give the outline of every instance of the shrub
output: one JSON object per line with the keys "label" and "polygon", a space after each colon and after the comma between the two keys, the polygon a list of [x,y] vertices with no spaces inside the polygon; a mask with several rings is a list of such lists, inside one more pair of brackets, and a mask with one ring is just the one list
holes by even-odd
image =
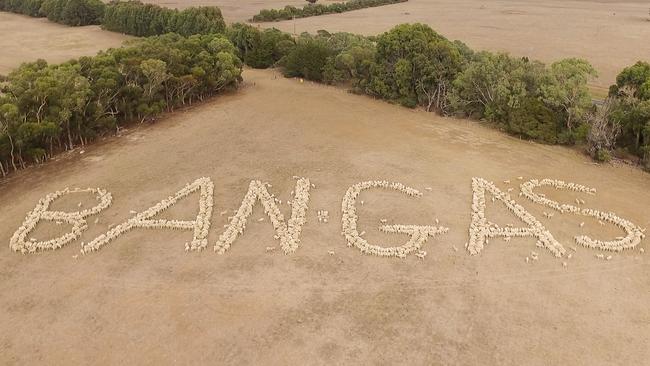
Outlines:
{"label": "shrub", "polygon": [[562,127],[553,111],[545,106],[542,102],[537,99],[528,97],[524,99],[518,107],[508,111],[507,126],[506,130],[510,133],[530,139],[549,144],[555,144],[559,142],[559,137]]}
{"label": "shrub", "polygon": [[44,0],[0,0],[0,10],[4,11],[17,13],[34,17],[40,17],[40,9]]}
{"label": "shrub", "polygon": [[361,45],[352,45],[335,56],[328,58],[327,62],[324,69],[324,80],[330,84],[341,83],[351,81],[355,91],[364,90],[365,82],[370,76],[370,71],[374,64],[375,53],[376,51],[374,47],[365,47]]}
{"label": "shrub", "polygon": [[376,52],[376,45],[366,37],[349,33],[338,33],[332,34],[320,30],[318,38],[326,42],[333,55],[327,59],[323,75],[324,81],[331,84],[340,83],[351,82],[355,91],[362,91],[366,82],[370,76],[370,70],[374,63]]}
{"label": "shrub", "polygon": [[323,72],[327,59],[332,53],[325,42],[323,40],[312,38],[300,38],[295,47],[284,57],[280,61],[280,65],[282,66],[284,75],[288,77],[303,77],[309,80],[319,81],[323,80]]}
{"label": "shrub", "polygon": [[226,29],[226,34],[229,39],[237,48],[238,54],[245,64],[254,68],[267,68],[273,65],[283,57],[288,54],[295,44],[291,36],[276,29],[268,29],[261,31],[252,26],[240,23],[236,23]]}
{"label": "shrub", "polygon": [[611,154],[609,151],[600,149],[602,150],[597,150],[597,151],[593,157],[594,157],[594,160],[601,162],[607,162],[611,160]]}

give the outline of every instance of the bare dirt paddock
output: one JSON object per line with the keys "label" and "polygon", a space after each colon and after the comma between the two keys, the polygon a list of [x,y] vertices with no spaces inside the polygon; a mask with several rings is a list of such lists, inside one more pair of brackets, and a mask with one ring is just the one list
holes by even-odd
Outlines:
{"label": "bare dirt paddock", "polygon": [[50,22],[46,19],[34,18],[0,11],[0,65],[0,74],[7,74],[24,62],[32,62],[40,58],[52,63],[58,63],[82,56],[95,55],[98,51],[113,47],[118,47],[129,37],[116,33],[103,31],[97,26],[71,27]]}
{"label": "bare dirt paddock", "polygon": [[[350,364],[642,365],[649,359],[650,273],[648,254],[637,250],[614,254],[612,260],[596,259],[597,250],[570,250],[575,235],[582,233],[608,240],[623,234],[611,226],[576,216],[557,214],[549,220],[542,215],[544,209],[518,197],[518,201],[543,222],[572,254],[572,258],[557,259],[529,239],[493,240],[479,256],[471,256],[462,248],[468,237],[473,176],[491,179],[504,190],[519,187],[517,177],[565,179],[597,188],[596,196],[584,196],[586,206],[614,212],[642,227],[650,226],[650,175],[622,166],[595,166],[585,157],[569,149],[527,143],[470,122],[443,118],[391,105],[336,89],[282,78],[271,71],[245,71],[246,85],[240,92],[197,107],[91,147],[79,154],[19,173],[0,187],[0,242],[5,244],[40,198],[63,187],[104,187],[113,194],[114,204],[94,218],[80,240],[56,251],[25,256],[3,249],[0,254],[0,363],[5,364]],[[90,239],[168,196],[199,177],[210,176],[215,184],[215,206],[209,241],[212,248],[233,210],[238,208],[252,178],[271,182],[270,191],[285,202],[294,188],[293,175],[308,177],[314,184],[300,247],[292,256],[264,249],[278,246],[272,226],[258,204],[244,235],[222,256],[211,251],[185,253],[183,244],[191,238],[191,232],[135,229],[97,252],[78,257],[80,244]],[[369,257],[348,246],[341,234],[341,199],[350,185],[370,179],[394,180],[424,191],[420,199],[377,190],[362,192],[358,223],[370,242],[401,245],[406,239],[400,234],[382,234],[376,229],[382,217],[393,223],[433,225],[436,219],[451,231],[425,243],[425,259]],[[164,216],[189,220],[196,212],[196,198],[190,197]],[[490,219],[502,225],[522,225],[499,205],[488,204]],[[89,208],[91,197],[68,197],[55,204],[61,210],[75,210],[79,201]],[[32,235],[43,240],[68,227],[43,226]],[[570,203],[575,195],[542,189],[550,197]],[[317,210],[329,210],[330,223],[317,223]],[[532,250],[539,252],[540,261],[525,263]],[[649,250],[647,238],[640,246]]]}
{"label": "bare dirt paddock", "polygon": [[[613,83],[619,71],[639,60],[647,60],[650,56],[650,21],[648,21],[648,0],[501,0],[497,1],[477,0],[411,0],[406,3],[366,9],[340,14],[322,16],[275,23],[263,23],[263,27],[276,27],[288,32],[314,32],[321,29],[332,31],[344,31],[369,35],[379,34],[398,24],[415,22],[426,23],[449,38],[462,40],[475,49],[507,52],[548,62],[568,57],[579,57],[587,59],[594,65],[601,75],[595,86],[603,90]],[[215,5],[221,6],[225,17],[228,21],[245,21],[264,8],[280,8],[286,5],[302,5],[304,1],[273,1],[213,0],[167,1],[149,0],[166,6]]]}

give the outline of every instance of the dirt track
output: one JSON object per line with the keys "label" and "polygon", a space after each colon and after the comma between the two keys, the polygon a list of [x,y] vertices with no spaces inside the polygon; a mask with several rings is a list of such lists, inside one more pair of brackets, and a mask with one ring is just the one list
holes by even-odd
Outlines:
{"label": "dirt track", "polygon": [[[0,363],[5,364],[198,364],[372,364],[641,365],[647,361],[650,288],[648,253],[624,252],[607,261],[594,258],[597,251],[578,248],[566,269],[549,253],[535,247],[534,240],[492,241],[481,255],[473,257],[463,251],[469,223],[472,176],[486,177],[505,189],[504,179],[552,177],[594,186],[599,192],[586,198],[588,207],[611,210],[643,227],[650,226],[650,176],[633,168],[592,165],[586,157],[568,149],[527,143],[464,120],[445,119],[347,93],[334,88],[284,79],[271,71],[245,71],[246,85],[240,92],[171,116],[150,127],[142,127],[41,167],[26,170],[0,186],[0,242],[6,243],[25,215],[43,195],[65,187],[104,187],[114,194],[114,202],[80,240],[54,252],[22,257],[5,247],[0,254]],[[209,242],[214,243],[227,219],[218,212],[238,208],[251,178],[272,182],[270,190],[285,201],[294,185],[293,174],[308,177],[315,183],[300,249],[291,256],[265,251],[266,246],[277,246],[270,223],[255,221],[264,215],[259,204],[247,231],[224,256],[209,251],[186,254],[182,248],[191,233],[135,230],[96,253],[74,259],[81,243],[130,217],[129,211],[146,209],[200,176],[210,176],[215,184],[215,210]],[[366,256],[347,246],[340,232],[340,201],[349,185],[368,179],[393,179],[424,191],[420,200],[374,190],[362,194],[366,204],[359,208],[360,222],[369,240],[401,244],[403,236],[380,234],[376,229],[381,217],[397,223],[432,224],[437,217],[451,232],[426,243],[427,258],[385,259]],[[568,248],[585,220],[584,231],[598,238],[613,238],[621,232],[589,220],[558,214],[551,220],[542,217],[543,209],[519,199]],[[165,216],[190,218],[197,206],[190,198]],[[488,212],[500,224],[519,222],[492,205]],[[330,210],[331,223],[318,224],[316,210]],[[533,249],[541,253],[539,262],[528,264],[523,260]],[[76,209],[76,198],[57,203],[59,209]],[[41,239],[59,228],[45,227],[34,235]],[[572,201],[571,195],[545,191],[551,197]]]}

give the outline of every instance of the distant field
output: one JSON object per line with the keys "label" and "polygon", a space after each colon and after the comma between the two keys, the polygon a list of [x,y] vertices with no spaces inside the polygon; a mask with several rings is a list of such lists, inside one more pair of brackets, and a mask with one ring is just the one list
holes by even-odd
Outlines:
{"label": "distant field", "polygon": [[[172,8],[182,9],[194,6],[217,6],[221,8],[225,19],[229,22],[248,20],[262,9],[278,9],[290,5],[300,7],[308,4],[305,0],[213,0],[143,0],[143,2],[156,4]],[[319,3],[332,3],[341,1],[326,0]]]}
{"label": "distant field", "polygon": [[[263,27],[276,27],[288,32],[300,33],[305,31],[314,32],[320,29],[361,33],[369,35],[383,32],[397,24],[419,22],[428,24],[449,38],[462,40],[477,49],[508,51],[513,54],[527,56],[549,62],[566,57],[579,57],[587,59],[595,66],[601,75],[595,86],[604,88],[610,85],[622,68],[640,59],[649,59],[650,51],[647,43],[650,38],[650,24],[647,20],[649,4],[647,0],[620,1],[616,0],[503,0],[497,1],[475,0],[411,0],[406,3],[367,9],[340,14],[313,17],[284,22],[262,23]],[[182,8],[199,5],[216,5],[221,7],[225,18],[229,22],[246,20],[263,8],[281,8],[286,5],[302,6],[307,3],[302,0],[200,0],[178,1],[146,0],[165,6]]]}
{"label": "distant field", "polygon": [[62,62],[84,55],[93,55],[99,51],[112,47],[117,47],[129,37],[116,33],[103,31],[98,26],[77,27],[70,27],[50,22],[45,19],[33,18],[0,11],[0,50],[0,74],[6,74],[24,62],[34,61],[41,58],[53,63]]}
{"label": "distant field", "polygon": [[[587,59],[594,65],[601,75],[596,84],[602,87],[610,85],[622,68],[639,60],[649,58],[650,22],[647,21],[649,5],[647,1],[634,2],[606,0],[594,1],[590,0],[572,1],[544,0],[537,1],[523,0],[490,1],[480,0],[412,0],[406,3],[384,7],[372,8],[341,14],[299,19],[295,21],[295,29],[297,33],[322,29],[370,34],[376,34],[387,30],[397,24],[419,22],[428,24],[449,38],[462,40],[475,49],[508,51],[512,54],[526,56],[548,62],[567,57],[579,57]],[[286,21],[278,23],[267,23],[262,26],[274,26],[289,32],[294,31],[294,21]]]}

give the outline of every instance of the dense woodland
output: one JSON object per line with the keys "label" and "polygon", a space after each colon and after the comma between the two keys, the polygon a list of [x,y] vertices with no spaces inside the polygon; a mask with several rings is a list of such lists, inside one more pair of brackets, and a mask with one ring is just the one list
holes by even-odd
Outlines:
{"label": "dense woodland", "polygon": [[115,132],[125,123],[150,119],[161,113],[211,96],[237,86],[241,80],[241,61],[236,57],[234,47],[224,36],[217,34],[192,36],[188,38],[173,34],[140,39],[121,48],[108,50],[93,57],[85,57],[58,65],[49,65],[43,60],[25,64],[9,74],[3,83],[0,95],[0,171],[4,175],[10,171],[25,167],[28,163],[44,161],[59,151],[85,145],[103,134]]}
{"label": "dense woodland", "polygon": [[51,21],[72,26],[79,26],[100,24],[105,8],[105,4],[99,0],[0,0],[0,10],[22,14],[35,17],[46,17]]}
{"label": "dense woodland", "polygon": [[34,17],[38,17],[42,16],[40,13],[40,9],[44,1],[45,0],[0,0],[0,10],[10,12],[26,15]]}
{"label": "dense woodland", "polygon": [[223,33],[225,29],[225,24],[219,7],[192,7],[181,11],[150,4],[143,4],[138,1],[130,1],[126,2],[114,1],[107,5],[101,27],[107,30],[137,36],[151,36],[169,33],[175,33],[185,36],[200,34]]}
{"label": "dense woodland", "polygon": [[[475,52],[461,42],[448,40],[424,24],[402,24],[376,37],[321,31],[314,35],[305,34],[295,37],[274,29],[262,30],[239,22],[226,27],[217,8],[193,8],[180,12],[130,1],[110,3],[104,10],[103,24],[105,28],[138,35],[166,33],[173,29],[175,33],[142,39],[121,48],[57,65],[49,65],[43,61],[25,64],[0,81],[0,171],[3,175],[32,163],[42,162],[58,151],[70,149],[117,130],[125,123],[147,120],[161,113],[237,86],[241,78],[242,62],[253,68],[279,67],[287,77],[300,77],[315,81],[346,86],[353,92],[368,95],[412,108],[419,107],[442,115],[467,117],[483,121],[513,135],[549,144],[582,145],[597,160],[606,161],[614,155],[635,157],[650,170],[650,63],[640,62],[623,70],[610,90],[609,97],[600,103],[593,103],[587,83],[597,76],[593,67],[584,60],[570,58],[547,65],[530,59],[513,57],[503,53]],[[38,6],[62,4],[67,0],[24,1],[0,0],[0,5],[31,15]]]}
{"label": "dense woodland", "polygon": [[352,0],[345,2],[340,2],[328,4],[316,4],[315,0],[301,8],[291,6],[287,6],[282,9],[266,9],[262,10],[250,20],[254,22],[263,22],[287,20],[295,18],[302,18],[330,14],[340,13],[367,8],[406,2],[409,0]]}
{"label": "dense woodland", "polygon": [[191,7],[181,11],[135,1],[113,1],[107,4],[99,0],[0,0],[0,10],[18,13],[35,17],[47,17],[50,21],[73,26],[100,25],[107,30],[141,37],[160,35],[168,33],[175,33],[185,36],[200,34],[223,33],[225,29],[225,24],[219,7]]}

